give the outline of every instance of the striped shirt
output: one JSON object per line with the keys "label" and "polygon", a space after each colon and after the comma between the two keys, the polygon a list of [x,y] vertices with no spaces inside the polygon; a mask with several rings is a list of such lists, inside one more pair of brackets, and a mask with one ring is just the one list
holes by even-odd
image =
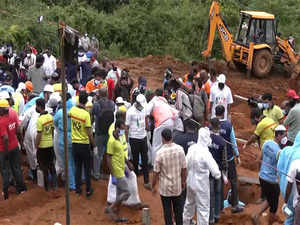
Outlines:
{"label": "striped shirt", "polygon": [[174,143],[166,144],[161,147],[158,151],[156,157],[154,165],[154,172],[159,173],[159,185],[160,195],[167,197],[174,196],[178,196],[182,193],[182,188],[181,173],[182,169],[186,168],[186,160],[184,151],[182,147]]}

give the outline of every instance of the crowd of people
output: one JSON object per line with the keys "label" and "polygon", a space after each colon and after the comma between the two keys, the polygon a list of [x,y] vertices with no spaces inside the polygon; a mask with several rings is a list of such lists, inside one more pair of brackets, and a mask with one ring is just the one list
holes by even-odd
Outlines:
{"label": "crowd of people", "polygon": [[[128,70],[106,61],[99,63],[97,59],[98,53],[94,48],[84,44],[88,37],[84,35],[78,54],[78,68],[66,64],[67,99],[66,106],[68,117],[68,159],[69,189],[82,196],[84,185],[86,198],[91,198],[93,191],[91,179],[97,180],[105,178],[105,169],[109,171],[106,213],[115,222],[125,222],[129,220],[120,216],[120,208],[122,204],[140,208],[145,207],[139,197],[137,176],[143,175],[144,188],[155,193],[159,190],[166,225],[194,224],[193,216],[197,213],[197,224],[213,224],[217,223],[224,209],[224,187],[229,181],[231,189],[229,201],[232,213],[240,213],[244,208],[239,204],[238,178],[236,167],[240,162],[239,152],[234,129],[231,120],[231,107],[233,99],[230,87],[226,83],[226,75],[217,73],[215,69],[205,70],[196,62],[192,62],[190,71],[181,78],[175,78],[171,68],[166,69],[162,86],[153,91],[147,87],[147,79],[140,75],[136,86]],[[59,64],[49,48],[40,54],[28,43],[23,55],[5,55],[1,49],[0,124],[0,165],[4,200],[9,198],[9,185],[15,185],[18,195],[26,192],[21,163],[21,152],[25,153],[29,168],[27,177],[49,191],[57,189],[59,181],[65,181],[62,97],[62,72]],[[288,218],[286,224],[299,224],[300,206],[298,199],[300,176],[297,147],[300,142],[300,98],[294,90],[288,90],[287,99],[281,107],[275,105],[272,94],[266,93],[256,102],[251,101],[251,122],[257,126],[254,133],[244,145],[243,150],[256,141],[261,151],[261,165],[259,173],[259,179],[261,187],[261,212],[253,216],[253,222],[259,225],[259,215],[270,207],[269,225],[275,223],[280,191],[286,201],[282,209]],[[153,176],[149,175],[153,169]]]}

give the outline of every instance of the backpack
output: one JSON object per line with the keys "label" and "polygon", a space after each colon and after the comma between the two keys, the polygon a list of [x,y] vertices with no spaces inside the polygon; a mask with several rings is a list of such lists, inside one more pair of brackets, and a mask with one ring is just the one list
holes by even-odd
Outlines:
{"label": "backpack", "polygon": [[106,134],[108,133],[108,130],[111,124],[113,123],[114,119],[114,112],[115,108],[114,103],[110,100],[104,99],[100,99],[96,104],[98,105],[96,106],[98,110],[96,112],[98,113],[94,116],[96,116],[96,123],[95,132],[97,135]]}
{"label": "backpack", "polygon": [[199,94],[189,94],[189,98],[192,109],[193,119],[197,121],[198,123],[202,123],[203,119],[204,121],[205,110],[206,106],[204,101],[201,95],[201,91]]}

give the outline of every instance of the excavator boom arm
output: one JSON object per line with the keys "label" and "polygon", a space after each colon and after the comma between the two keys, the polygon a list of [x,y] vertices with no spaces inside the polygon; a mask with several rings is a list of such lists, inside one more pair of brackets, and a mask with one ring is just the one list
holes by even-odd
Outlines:
{"label": "excavator boom arm", "polygon": [[218,30],[218,33],[221,40],[223,50],[223,54],[227,62],[232,60],[232,56],[231,45],[233,41],[232,36],[226,26],[223,20],[220,15],[220,6],[218,1],[214,0],[211,6],[209,14],[209,25],[208,44],[207,49],[202,52],[202,56],[205,58],[211,57],[211,53],[213,45],[216,29]]}

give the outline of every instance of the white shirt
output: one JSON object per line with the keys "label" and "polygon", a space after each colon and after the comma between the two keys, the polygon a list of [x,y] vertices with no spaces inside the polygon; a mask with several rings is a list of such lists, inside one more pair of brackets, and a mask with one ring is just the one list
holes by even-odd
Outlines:
{"label": "white shirt", "polygon": [[47,54],[43,54],[44,59],[43,68],[45,72],[45,73],[48,77],[51,76],[56,69],[56,58],[52,55],[51,54],[49,58]]}
{"label": "white shirt", "polygon": [[[107,79],[111,78],[114,82],[114,84],[115,86],[118,80],[118,77],[120,78],[121,76],[121,71],[118,67],[117,70],[118,71],[114,71],[112,68],[108,73],[106,79]],[[118,72],[118,76],[117,75]]]}
{"label": "white shirt", "polygon": [[210,102],[212,102],[212,107],[211,118],[214,118],[215,116],[215,110],[216,106],[221,105],[223,105],[225,109],[224,117],[224,121],[228,119],[227,114],[227,108],[228,104],[232,104],[233,102],[232,94],[230,89],[226,84],[223,90],[220,90],[218,86],[219,85],[213,85],[213,86],[210,92]]}
{"label": "white shirt", "polygon": [[29,69],[35,66],[36,60],[36,55],[35,55],[32,53],[30,57],[27,57],[27,55],[24,59],[23,64],[24,66],[27,65]]}
{"label": "white shirt", "polygon": [[131,138],[141,139],[145,138],[147,134],[146,129],[146,109],[144,108],[140,111],[136,109],[135,104],[128,109],[128,110],[126,114],[126,121],[125,123],[128,127],[129,125],[129,135],[127,135]]}
{"label": "white shirt", "polygon": [[288,172],[288,176],[286,178],[289,183],[293,183],[292,193],[294,193],[293,202],[293,207],[295,208],[297,204],[298,200],[299,194],[297,190],[296,185],[295,178],[298,171],[300,172],[300,161],[299,159],[291,162],[290,167]]}

